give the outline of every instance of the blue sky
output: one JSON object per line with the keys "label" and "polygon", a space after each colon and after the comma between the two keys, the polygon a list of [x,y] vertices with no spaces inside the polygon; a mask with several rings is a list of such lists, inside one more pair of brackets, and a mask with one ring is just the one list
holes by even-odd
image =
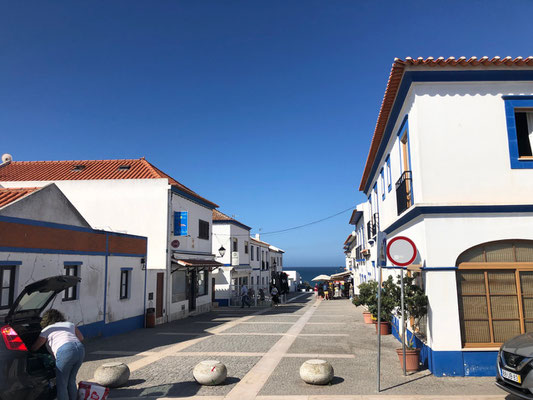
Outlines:
{"label": "blue sky", "polygon": [[[0,16],[0,153],[10,152],[16,160],[95,159],[144,157],[206,198],[221,205],[220,210],[235,217],[258,231],[267,232],[302,224],[328,216],[363,201],[358,186],[389,73],[394,57],[525,56],[533,55],[530,26],[533,4],[530,0],[504,1],[404,1],[314,0],[111,1],[46,1],[4,2]],[[347,213],[311,227],[262,238],[286,250],[286,266],[344,265],[342,243],[350,231]]]}

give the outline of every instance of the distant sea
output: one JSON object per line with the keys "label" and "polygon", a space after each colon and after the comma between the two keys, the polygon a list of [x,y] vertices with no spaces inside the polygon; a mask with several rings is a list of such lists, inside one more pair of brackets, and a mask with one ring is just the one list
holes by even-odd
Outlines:
{"label": "distant sea", "polygon": [[330,275],[341,272],[345,271],[344,267],[285,267],[282,269],[289,271],[293,270],[298,271],[302,279],[302,283],[306,281],[312,284],[311,280],[315,277],[322,274]]}

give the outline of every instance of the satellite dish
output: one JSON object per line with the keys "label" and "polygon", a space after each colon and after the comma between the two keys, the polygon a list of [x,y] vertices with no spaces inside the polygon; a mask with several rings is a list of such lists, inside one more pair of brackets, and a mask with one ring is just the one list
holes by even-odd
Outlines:
{"label": "satellite dish", "polygon": [[1,159],[3,164],[4,163],[11,162],[13,159],[12,155],[7,153],[3,154]]}

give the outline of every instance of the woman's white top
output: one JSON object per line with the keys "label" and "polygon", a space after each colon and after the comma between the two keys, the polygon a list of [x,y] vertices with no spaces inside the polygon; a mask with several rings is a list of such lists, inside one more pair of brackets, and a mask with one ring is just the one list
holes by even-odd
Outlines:
{"label": "woman's white top", "polygon": [[57,352],[61,346],[67,343],[72,342],[80,342],[75,333],[75,325],[71,322],[57,322],[59,323],[52,324],[46,327],[41,331],[40,336],[47,339],[47,346],[49,350],[53,353],[54,357],[56,357]]}

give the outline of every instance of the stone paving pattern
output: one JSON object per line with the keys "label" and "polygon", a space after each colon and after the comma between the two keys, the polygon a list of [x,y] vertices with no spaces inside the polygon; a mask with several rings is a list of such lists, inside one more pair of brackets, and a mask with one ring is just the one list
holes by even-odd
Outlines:
{"label": "stone paving pattern", "polygon": [[[96,368],[104,362],[121,361],[133,367],[128,387],[111,390],[110,398],[175,398],[192,397],[222,399],[226,396],[230,399],[252,368],[260,363],[265,354],[270,354],[274,345],[287,336],[287,332],[306,313],[311,316],[294,340],[277,365],[270,370],[265,383],[257,388],[259,398],[266,400],[294,396],[295,400],[317,396],[322,399],[340,399],[350,395],[376,395],[376,336],[374,327],[363,323],[362,310],[355,307],[347,300],[333,300],[316,302],[312,294],[298,295],[292,302],[272,309],[258,308],[243,309],[220,308],[208,313],[148,329],[143,329],[114,337],[89,340],[86,344],[86,359],[78,375],[78,380],[91,380]],[[493,399],[512,399],[494,385],[493,377],[470,377],[464,378],[434,377],[426,369],[404,377],[395,350],[400,343],[391,335],[382,337],[382,394],[391,399],[397,396],[427,395],[431,396],[454,395],[459,399],[472,394]],[[316,386],[305,384],[299,377],[299,367],[305,360],[318,357],[328,360],[334,366],[335,378],[329,386]],[[197,363],[207,359],[216,359],[226,364],[228,371],[226,384],[214,387],[202,386],[193,381],[192,370]]]}

